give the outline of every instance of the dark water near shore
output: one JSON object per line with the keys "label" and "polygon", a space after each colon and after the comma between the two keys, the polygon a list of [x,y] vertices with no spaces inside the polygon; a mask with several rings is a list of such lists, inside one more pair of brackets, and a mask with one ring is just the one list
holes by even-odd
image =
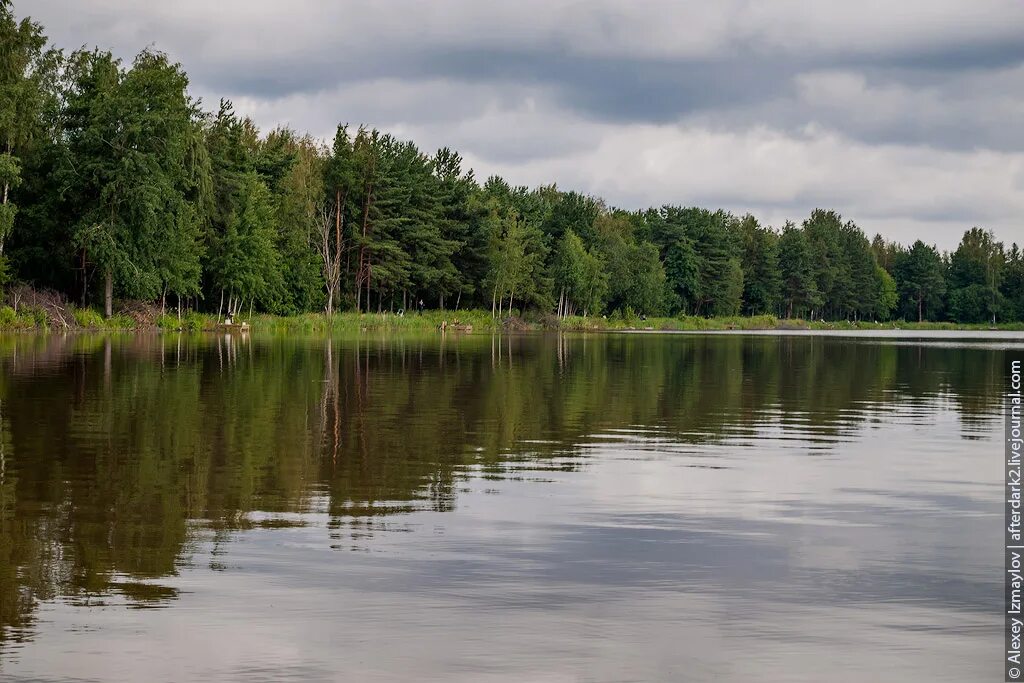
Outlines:
{"label": "dark water near shore", "polygon": [[54,681],[224,680],[381,681],[983,681],[1001,676],[1002,403],[1008,349],[1024,347],[1012,339],[871,340],[816,336],[651,335],[299,339],[171,336],[0,336],[0,679]]}

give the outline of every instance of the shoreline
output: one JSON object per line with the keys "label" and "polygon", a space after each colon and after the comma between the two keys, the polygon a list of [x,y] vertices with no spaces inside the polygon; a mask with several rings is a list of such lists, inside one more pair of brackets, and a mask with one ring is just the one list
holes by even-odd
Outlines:
{"label": "shoreline", "polygon": [[649,330],[643,329],[601,330],[600,333],[614,334],[687,335],[722,336],[810,337],[828,337],[853,339],[896,340],[925,340],[960,339],[964,338],[996,340],[1018,340],[1024,342],[1024,330],[1016,329],[983,329],[967,327],[957,328],[902,328],[886,329],[882,328],[842,329],[813,328],[797,329],[787,328],[719,330]]}
{"label": "shoreline", "polygon": [[554,316],[492,318],[490,311],[478,310],[448,311],[432,310],[400,316],[389,313],[310,313],[291,316],[258,315],[241,317],[232,325],[225,325],[216,315],[191,312],[178,319],[176,315],[154,313],[146,315],[124,311],[105,321],[95,310],[69,308],[57,319],[38,309],[24,309],[16,313],[10,308],[0,309],[0,332],[49,332],[70,331],[93,332],[145,332],[168,331],[209,332],[227,331],[268,332],[362,332],[377,331],[430,333],[445,330],[451,334],[541,332],[688,333],[732,334],[741,333],[796,335],[811,333],[858,336],[903,337],[915,332],[987,332],[1002,337],[1015,332],[1024,332],[1024,323],[980,324],[961,324],[949,322],[919,322],[810,321],[799,319],[782,319],[767,315],[708,318],[690,316],[671,318],[572,317],[560,319]]}

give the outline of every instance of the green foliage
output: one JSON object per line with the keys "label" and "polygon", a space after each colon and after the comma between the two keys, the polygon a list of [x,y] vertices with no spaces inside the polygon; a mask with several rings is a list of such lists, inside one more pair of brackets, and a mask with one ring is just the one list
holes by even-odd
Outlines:
{"label": "green foliage", "polygon": [[896,282],[892,276],[881,266],[875,265],[875,305],[873,311],[879,320],[889,320],[898,303],[898,294]]}
{"label": "green foliage", "polygon": [[816,289],[820,296],[821,316],[832,319],[856,319],[874,314],[879,308],[875,278],[876,257],[866,236],[851,220],[844,223],[837,212],[817,209],[803,224],[812,260],[812,269]]}
{"label": "green foliage", "polygon": [[136,328],[136,323],[134,319],[127,315],[123,314],[115,314],[108,319],[104,320],[104,325],[106,329],[119,330],[131,330]]}
{"label": "green foliage", "polygon": [[649,242],[641,242],[630,246],[628,253],[629,271],[624,297],[625,305],[641,314],[652,315],[661,312],[665,287],[665,275],[663,267],[658,258],[657,248]]}
{"label": "green foliage", "polygon": [[208,323],[208,319],[207,317],[195,312],[191,312],[183,317],[181,328],[185,330],[196,332],[211,327],[212,325]]}
{"label": "green foliage", "polygon": [[965,323],[982,323],[989,319],[989,313],[994,307],[992,299],[992,293],[989,288],[982,284],[971,284],[951,291],[948,305],[950,314],[954,321]]}
{"label": "green foliage", "polygon": [[666,296],[668,309],[684,313],[695,309],[697,303],[699,283],[699,260],[692,243],[686,236],[681,236],[666,247],[664,263],[667,291]]}
{"label": "green foliage", "polygon": [[124,314],[116,314],[106,319],[94,309],[88,308],[69,307],[69,311],[73,320],[78,327],[90,330],[128,330],[135,329],[136,323],[134,319]]}
{"label": "green foliage", "polygon": [[753,216],[748,215],[742,219],[739,227],[743,246],[742,264],[743,284],[743,311],[748,314],[772,312],[778,310],[781,299],[782,277],[779,261],[779,235],[769,228],[761,226]]}
{"label": "green foliage", "polygon": [[973,228],[965,233],[957,249],[950,257],[948,270],[949,310],[951,317],[958,322],[977,323],[1000,318],[1004,313],[1005,300],[1001,287],[1007,260],[1002,243],[996,241],[993,234],[978,228]]}
{"label": "green foliage", "polygon": [[941,308],[946,290],[945,269],[941,256],[935,248],[924,244],[921,240],[917,240],[907,252],[903,252],[897,257],[894,269],[899,291],[902,312],[907,318],[923,321],[927,315],[932,318]]}
{"label": "green foliage", "polygon": [[23,169],[20,155],[30,150],[32,139],[42,126],[42,113],[48,98],[47,82],[55,69],[54,53],[46,50],[46,40],[41,26],[27,18],[17,21],[10,2],[3,0],[0,4],[0,99],[0,255],[4,254],[5,244],[13,232],[17,208],[11,195],[21,185]]}
{"label": "green foliage", "polygon": [[[8,153],[1,153],[0,158],[0,187],[7,188],[8,193],[19,185],[21,180],[21,169],[19,160]],[[17,211],[17,206],[12,202],[8,201],[0,205],[0,247],[5,242],[12,232]]]}
{"label": "green foliage", "polygon": [[814,275],[814,268],[810,249],[805,232],[788,222],[784,227],[779,242],[779,260],[782,298],[786,318],[802,317],[808,314],[821,303],[821,297]]}
{"label": "green foliage", "polygon": [[731,316],[738,315],[740,311],[741,301],[744,290],[744,276],[740,262],[736,259],[730,259],[726,262],[725,269],[722,273],[722,280],[719,293],[712,302],[712,314],[718,316]]}
{"label": "green foliage", "polygon": [[157,328],[166,331],[185,331],[196,332],[215,329],[218,322],[216,318],[211,316],[207,316],[194,312],[190,312],[179,318],[175,315],[163,314],[158,317],[155,323]]}
{"label": "green foliage", "polygon": [[92,309],[88,308],[71,308],[70,311],[75,322],[80,327],[90,329],[100,329],[104,327],[104,319],[99,313]]}
{"label": "green foliage", "polygon": [[488,248],[488,260],[489,266],[486,282],[492,294],[492,307],[497,304],[497,313],[501,313],[503,300],[508,295],[508,311],[512,311],[512,304],[517,295],[525,303],[541,302],[546,304],[550,296],[550,281],[545,273],[545,260],[547,256],[546,240],[538,227],[518,212],[514,206],[499,208],[495,200],[489,217],[485,222],[489,233]]}
{"label": "green foliage", "polygon": [[1024,320],[1024,256],[1017,244],[1013,244],[1006,256],[1007,260],[1006,267],[1001,283],[1003,299],[1005,308],[1004,319],[1009,320]]}
{"label": "green foliage", "polygon": [[164,330],[177,330],[181,328],[181,323],[176,316],[164,314],[157,318],[156,323],[157,327]]}
{"label": "green foliage", "polygon": [[280,129],[272,132],[263,146],[263,155],[279,160],[276,164],[284,166],[280,179],[271,187],[277,210],[277,249],[281,274],[281,292],[275,308],[279,312],[292,314],[321,308],[324,298],[324,284],[320,272],[321,267],[316,250],[311,247],[316,221],[324,198],[323,167],[323,153],[318,144],[308,136],[299,138],[290,130]]}
{"label": "green foliage", "polygon": [[661,311],[666,293],[666,277],[657,246],[651,242],[638,238],[638,227],[631,215],[616,211],[599,217],[594,226],[597,242],[594,249],[606,266],[608,277],[608,309],[623,311],[628,308],[644,315],[652,315]]}
{"label": "green foliage", "polygon": [[601,313],[608,290],[608,278],[603,260],[586,249],[581,239],[570,227],[563,232],[554,261],[554,282],[559,294],[558,313],[560,317],[575,315],[578,309],[585,316],[591,313]]}
{"label": "green foliage", "polygon": [[228,217],[225,232],[220,242],[218,285],[240,299],[259,298],[266,303],[278,293],[280,285],[280,272],[278,268],[278,255],[275,245],[275,232],[274,210],[269,191],[260,178],[251,171],[243,176],[235,200],[235,208]]}
{"label": "green foliage", "polygon": [[49,326],[45,311],[41,309],[24,306],[19,307],[17,311],[9,306],[0,306],[0,329],[12,330],[33,329],[45,329]]}
{"label": "green foliage", "polygon": [[32,307],[21,307],[19,313],[22,318],[27,320],[31,320],[31,326],[42,329],[47,329],[49,322],[46,311],[42,308]]}
{"label": "green foliage", "polygon": [[662,258],[671,266],[670,292],[680,310],[689,311],[696,315],[731,314],[739,310],[743,293],[743,281],[740,263],[741,253],[737,221],[723,210],[714,212],[695,207],[686,208],[667,206],[656,212],[648,212],[646,219],[650,225],[647,230],[659,247]]}

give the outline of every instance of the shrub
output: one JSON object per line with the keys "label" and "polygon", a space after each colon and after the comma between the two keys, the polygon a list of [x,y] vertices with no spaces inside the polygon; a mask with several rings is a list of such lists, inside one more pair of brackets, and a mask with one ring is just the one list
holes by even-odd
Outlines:
{"label": "shrub", "polygon": [[121,313],[123,314],[116,314],[103,322],[108,329],[129,330],[135,329],[136,321],[131,316]]}
{"label": "shrub", "polygon": [[181,328],[185,330],[196,332],[204,330],[206,319],[202,314],[194,312],[190,312],[183,317],[181,323]]}
{"label": "shrub", "polygon": [[156,326],[161,329],[166,330],[179,330],[183,325],[183,321],[179,321],[176,316],[172,315],[162,314],[156,320]]}
{"label": "shrub", "polygon": [[104,321],[98,312],[90,308],[72,308],[71,313],[77,325],[84,328],[97,329],[104,327]]}

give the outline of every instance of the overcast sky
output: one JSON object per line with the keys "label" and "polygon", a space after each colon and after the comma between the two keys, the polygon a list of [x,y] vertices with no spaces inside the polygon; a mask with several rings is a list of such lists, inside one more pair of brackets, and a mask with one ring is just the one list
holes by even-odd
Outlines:
{"label": "overcast sky", "polygon": [[482,179],[497,172],[514,184],[550,184],[602,196],[612,205],[630,209],[675,202],[752,213],[772,225],[804,218],[813,207],[835,208],[870,233],[905,241],[919,237],[948,249],[973,225],[994,229],[1005,242],[1024,242],[1024,7],[1020,0],[860,0],[856,2],[775,0],[637,1],[335,0],[177,0],[167,3],[121,0],[19,0],[15,11],[38,19],[58,46],[99,45],[127,59],[150,44],[179,60],[190,74],[193,92],[211,109],[224,96],[266,128],[282,123],[329,139],[338,121],[370,124],[415,141],[427,152],[447,145],[459,151]]}

